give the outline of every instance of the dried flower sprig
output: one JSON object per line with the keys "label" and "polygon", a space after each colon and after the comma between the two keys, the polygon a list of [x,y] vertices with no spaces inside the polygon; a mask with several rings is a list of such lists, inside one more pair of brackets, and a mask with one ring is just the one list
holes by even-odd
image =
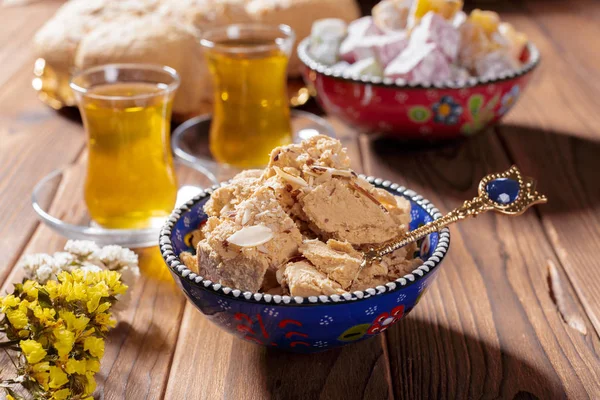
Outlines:
{"label": "dried flower sprig", "polygon": [[[65,252],[58,252],[51,256],[47,254],[37,254],[25,255],[18,265],[25,271],[26,278],[36,281],[41,284],[45,284],[50,280],[56,280],[58,275],[63,271],[70,272],[79,269],[90,272],[105,270],[116,271],[121,274],[121,281],[131,287],[139,276],[138,255],[129,249],[114,245],[100,247],[92,241],[74,240],[69,240],[64,247]],[[118,312],[127,308],[130,296],[121,296],[113,311]]]}
{"label": "dried flower sprig", "polygon": [[17,399],[21,398],[10,388],[18,384],[24,386],[34,399],[45,400],[90,400],[96,385],[94,375],[100,370],[100,361],[104,353],[104,338],[109,329],[115,326],[116,321],[112,317],[111,308],[127,290],[118,272],[109,270],[87,271],[80,268],[70,272],[62,271],[56,276],[57,280],[48,280],[44,285],[32,280],[25,280],[23,284],[15,284],[13,293],[0,298],[0,311],[5,315],[0,322],[0,328],[7,340],[0,343],[0,347],[17,354],[13,361],[17,370],[17,377],[1,382],[7,391],[7,398]]}

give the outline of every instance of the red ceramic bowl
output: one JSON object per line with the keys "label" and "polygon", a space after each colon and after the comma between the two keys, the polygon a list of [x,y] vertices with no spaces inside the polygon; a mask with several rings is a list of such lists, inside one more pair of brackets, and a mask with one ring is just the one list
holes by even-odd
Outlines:
{"label": "red ceramic bowl", "polygon": [[307,51],[309,41],[308,37],[298,45],[298,54],[305,67],[303,72],[305,81],[316,89],[317,99],[326,112],[339,118],[366,133],[382,133],[407,140],[437,140],[452,139],[472,135],[481,131],[495,123],[510,110],[531,78],[531,73],[540,62],[540,53],[531,42],[523,53],[523,66],[519,69],[492,79],[469,78],[463,81],[451,81],[440,84],[412,84],[402,80],[366,76],[356,77],[347,76],[313,59]]}

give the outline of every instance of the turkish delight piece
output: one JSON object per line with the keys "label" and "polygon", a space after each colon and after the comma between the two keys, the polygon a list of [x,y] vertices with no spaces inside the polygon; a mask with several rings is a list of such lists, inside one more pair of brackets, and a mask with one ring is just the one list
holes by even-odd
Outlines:
{"label": "turkish delight piece", "polygon": [[462,24],[459,29],[461,37],[460,42],[461,43],[458,56],[458,60],[460,65],[470,70],[475,70],[475,60],[483,56],[489,52],[492,46],[488,37],[482,27],[473,23],[469,20],[468,20]]}
{"label": "turkish delight piece", "polygon": [[432,43],[436,44],[450,62],[454,61],[457,56],[460,43],[460,33],[451,23],[447,21],[440,15],[433,12],[428,12],[422,19],[419,25],[414,28],[410,38],[411,45],[418,45],[426,43]]}
{"label": "turkish delight piece", "polygon": [[451,79],[455,81],[460,81],[458,82],[465,81],[472,76],[470,74],[469,72],[466,68],[456,65],[452,64],[451,66],[450,64],[451,75]]}
{"label": "turkish delight piece", "polygon": [[359,44],[364,37],[379,35],[383,33],[374,23],[372,16],[365,16],[354,21],[349,24],[347,30],[347,36],[342,42],[339,49],[339,53],[341,60],[351,63],[355,62],[356,60],[354,52],[355,47]]}
{"label": "turkish delight piece", "polygon": [[463,11],[458,11],[450,21],[455,28],[459,29],[462,24],[466,21],[467,21],[467,14]]}
{"label": "turkish delight piece", "polygon": [[340,284],[342,288],[347,289],[358,275],[362,258],[362,253],[358,252],[348,243],[330,239],[325,243],[317,239],[313,240],[305,240],[299,249],[301,254],[305,257],[320,271],[326,275],[330,279]]}
{"label": "turkish delight piece", "polygon": [[433,43],[427,43],[423,45],[411,45],[387,66],[384,72],[384,76],[396,79],[404,79],[411,82],[418,82],[422,83],[439,82],[449,80],[451,76],[450,66],[444,53]]}
{"label": "turkish delight piece", "polygon": [[498,76],[503,73],[512,71],[518,68],[518,64],[516,60],[514,60],[508,52],[499,50],[487,54],[479,58],[475,62],[475,69],[478,76],[485,78],[493,78]]}
{"label": "turkish delight piece", "polygon": [[287,287],[291,295],[304,297],[324,295],[341,294],[345,292],[339,284],[329,279],[326,275],[319,271],[308,261],[302,260],[303,261],[292,262],[288,263],[278,271],[279,282],[283,287]]}
{"label": "turkish delight piece", "polygon": [[334,64],[337,60],[340,45],[346,34],[347,25],[343,20],[334,18],[329,18],[316,21],[312,26],[309,51],[313,58],[322,63],[329,64]]}
{"label": "turkish delight piece", "polygon": [[476,25],[480,26],[485,32],[489,36],[498,29],[500,23],[500,19],[499,15],[495,12],[491,11],[483,11],[479,9],[474,9],[469,16],[469,21]]}
{"label": "turkish delight piece", "polygon": [[344,70],[344,76],[359,77],[363,75],[376,76],[383,77],[383,70],[380,64],[375,57],[371,57],[356,62]]}
{"label": "turkish delight piece", "polygon": [[373,20],[376,26],[383,31],[400,31],[406,28],[409,10],[411,2],[408,0],[383,0],[374,6],[372,10]]}
{"label": "turkish delight piece", "polygon": [[408,22],[407,24],[409,28],[416,26],[425,15],[430,12],[435,12],[444,18],[449,20],[453,18],[457,12],[461,11],[463,6],[463,0],[414,0],[409,12]]}
{"label": "turkish delight piece", "polygon": [[354,48],[352,58],[358,61],[368,58],[375,57],[382,66],[386,66],[390,62],[407,47],[409,42],[407,34],[403,32],[395,32],[382,36],[366,36],[359,41]]}
{"label": "turkish delight piece", "polygon": [[528,40],[527,36],[523,33],[519,32],[509,23],[501,23],[498,28],[499,33],[509,42],[509,46],[511,55],[515,60],[520,60],[522,54],[524,50]]}

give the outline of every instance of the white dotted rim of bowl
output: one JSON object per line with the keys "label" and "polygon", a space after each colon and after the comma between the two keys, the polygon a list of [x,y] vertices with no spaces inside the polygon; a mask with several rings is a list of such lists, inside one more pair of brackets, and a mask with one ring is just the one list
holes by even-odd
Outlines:
{"label": "white dotted rim of bowl", "polygon": [[[407,286],[418,282],[437,267],[443,260],[448,250],[450,242],[450,234],[447,227],[439,231],[438,243],[431,256],[424,263],[409,274],[382,285],[360,291],[348,292],[340,295],[301,297],[297,296],[275,295],[245,291],[228,287],[205,279],[187,268],[173,251],[170,237],[173,228],[183,213],[191,210],[194,204],[207,197],[226,182],[203,191],[186,203],[173,211],[161,230],[159,238],[159,244],[162,256],[169,268],[179,276],[200,289],[214,292],[243,301],[283,305],[301,305],[342,303],[348,301],[355,301],[395,291]],[[422,196],[411,190],[390,181],[370,176],[360,175],[364,179],[378,187],[391,189],[415,202],[426,210],[434,220],[443,216],[434,205]]]}
{"label": "white dotted rim of bowl", "polygon": [[394,80],[390,78],[386,78],[364,75],[359,76],[357,75],[351,76],[341,71],[335,71],[331,66],[320,63],[312,58],[309,54],[307,50],[310,38],[308,37],[301,41],[297,48],[297,52],[300,59],[306,66],[312,70],[329,77],[356,83],[365,83],[387,87],[407,89],[459,89],[491,84],[508,80],[527,74],[540,64],[541,57],[540,52],[534,44],[528,41],[527,46],[530,56],[529,61],[519,68],[513,71],[503,73],[493,78],[487,78],[471,77],[465,80],[450,80],[442,82],[428,83],[420,83],[408,82],[403,79]]}

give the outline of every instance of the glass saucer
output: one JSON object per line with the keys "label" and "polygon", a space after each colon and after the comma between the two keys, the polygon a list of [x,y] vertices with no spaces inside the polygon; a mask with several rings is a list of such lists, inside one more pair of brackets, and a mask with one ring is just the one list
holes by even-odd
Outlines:
{"label": "glass saucer", "polygon": [[[91,219],[88,213],[83,196],[83,185],[86,173],[86,159],[63,168],[53,171],[38,182],[32,191],[32,206],[42,222],[59,234],[69,239],[90,240],[94,241],[99,245],[114,244],[131,248],[150,247],[158,244],[159,231],[162,225],[144,229],[106,229],[99,226]],[[200,192],[202,188],[209,187],[217,183],[200,171],[180,162],[176,162],[175,166],[179,187],[175,208],[189,200]]]}
{"label": "glass saucer", "polygon": [[[230,179],[243,169],[218,162],[212,158],[209,148],[209,135],[211,119],[211,115],[207,114],[190,119],[179,126],[172,133],[171,143],[176,159],[185,164],[201,171],[211,179],[221,182]],[[291,110],[291,122],[294,142],[297,143],[312,136],[319,134],[335,137],[335,132],[332,126],[324,119],[314,114],[298,110]]]}

